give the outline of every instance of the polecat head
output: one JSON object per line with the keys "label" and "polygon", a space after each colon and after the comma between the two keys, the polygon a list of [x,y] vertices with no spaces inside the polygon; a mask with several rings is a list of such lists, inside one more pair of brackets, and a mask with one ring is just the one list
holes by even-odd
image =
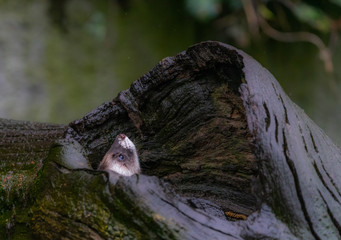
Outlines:
{"label": "polecat head", "polygon": [[116,138],[113,144],[100,163],[97,170],[110,170],[122,175],[126,176],[130,176],[134,174],[137,174],[141,172],[140,167],[139,161],[136,149],[134,144],[127,136],[123,134],[119,134]]}

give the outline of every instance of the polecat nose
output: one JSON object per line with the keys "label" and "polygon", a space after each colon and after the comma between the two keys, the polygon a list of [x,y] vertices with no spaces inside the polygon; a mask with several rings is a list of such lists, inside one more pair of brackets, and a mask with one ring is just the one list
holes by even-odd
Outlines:
{"label": "polecat nose", "polygon": [[122,140],[124,140],[126,137],[126,135],[124,134],[119,134],[118,137]]}

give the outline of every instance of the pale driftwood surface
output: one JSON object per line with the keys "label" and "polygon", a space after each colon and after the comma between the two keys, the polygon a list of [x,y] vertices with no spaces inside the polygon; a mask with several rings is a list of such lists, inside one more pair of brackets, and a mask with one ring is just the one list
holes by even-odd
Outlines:
{"label": "pale driftwood surface", "polygon": [[[122,92],[112,101],[102,105],[79,120],[72,122],[66,131],[66,141],[61,141],[52,148],[30,191],[30,198],[25,204],[17,203],[15,212],[9,208],[3,211],[5,216],[0,223],[8,229],[0,231],[10,236],[25,239],[58,239],[63,235],[70,239],[288,239],[341,239],[340,220],[340,149],[289,99],[273,76],[256,61],[243,52],[228,45],[216,42],[205,42],[193,46],[174,57],[165,58],[149,72],[134,82],[128,90]],[[120,178],[113,173],[105,173],[94,170],[118,133],[125,133],[136,143],[142,164],[143,175]],[[247,221],[230,221],[224,218],[224,210],[248,216]]]}
{"label": "pale driftwood surface", "polygon": [[250,130],[255,139],[257,149],[256,153],[259,160],[260,173],[262,177],[263,188],[267,200],[271,205],[275,213],[283,220],[303,239],[341,239],[341,151],[309,117],[295,104],[288,97],[271,74],[258,63],[247,55],[242,53],[245,66],[244,71],[247,84],[240,87]]}

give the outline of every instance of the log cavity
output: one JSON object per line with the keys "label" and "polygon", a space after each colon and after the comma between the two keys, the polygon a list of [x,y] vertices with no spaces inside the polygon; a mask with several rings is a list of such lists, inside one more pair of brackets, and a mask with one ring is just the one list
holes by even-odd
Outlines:
{"label": "log cavity", "polygon": [[90,160],[96,165],[109,147],[116,134],[123,132],[135,142],[139,153],[143,173],[149,175],[155,175],[168,181],[174,185],[177,192],[186,197],[206,199],[218,205],[226,212],[248,215],[256,210],[256,198],[252,192],[252,183],[257,175],[256,159],[251,146],[251,136],[248,129],[244,107],[239,92],[240,85],[244,82],[243,63],[242,56],[235,51],[215,42],[195,45],[174,57],[165,58],[149,72],[134,82],[128,90],[121,92],[119,96],[110,103],[105,104],[90,113],[82,119],[71,124],[69,130],[69,135],[78,141],[86,148]]}
{"label": "log cavity", "polygon": [[144,174],[156,175],[172,183],[180,195],[187,197],[193,197],[206,199],[220,206],[225,212],[230,211],[248,215],[257,209],[256,198],[252,191],[252,185],[257,174],[257,167],[251,144],[252,140],[248,129],[244,107],[236,86],[244,75],[241,70],[230,67],[225,65],[216,65],[211,69],[195,73],[191,72],[184,72],[166,85],[163,89],[157,88],[148,92],[148,100],[139,105],[142,121],[141,130],[145,137],[139,150]]}

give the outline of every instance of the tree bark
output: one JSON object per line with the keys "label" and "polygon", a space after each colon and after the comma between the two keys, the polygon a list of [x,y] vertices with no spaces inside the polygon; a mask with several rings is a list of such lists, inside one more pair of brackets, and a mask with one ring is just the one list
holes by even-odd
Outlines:
{"label": "tree bark", "polygon": [[[9,226],[6,234],[12,236],[38,237],[46,239],[60,238],[62,233],[69,239],[87,238],[92,239],[281,239],[337,239],[341,237],[340,180],[340,149],[289,99],[273,76],[256,61],[243,52],[228,45],[216,42],[205,42],[193,46],[174,57],[165,58],[149,72],[133,83],[129,89],[121,92],[113,101],[105,103],[79,120],[72,122],[65,131],[65,140],[55,144],[38,175],[29,182],[30,196],[26,201],[17,203],[15,208],[24,210],[20,215],[11,208],[5,209],[1,224]],[[141,162],[143,174],[131,177],[120,177],[113,173],[94,171],[118,133],[124,133],[136,143]],[[52,134],[54,139],[60,138],[63,127],[57,127],[57,135]],[[40,157],[27,155],[27,162],[34,161]]]}
{"label": "tree bark", "polygon": [[46,158],[51,145],[55,140],[63,138],[67,127],[62,125],[41,123],[35,123],[24,121],[19,121],[4,119],[0,119],[0,157],[1,161],[0,174],[0,190],[1,194],[0,203],[1,209],[12,208],[13,206],[13,201],[20,201],[26,198],[28,191],[42,164],[43,159]]}

